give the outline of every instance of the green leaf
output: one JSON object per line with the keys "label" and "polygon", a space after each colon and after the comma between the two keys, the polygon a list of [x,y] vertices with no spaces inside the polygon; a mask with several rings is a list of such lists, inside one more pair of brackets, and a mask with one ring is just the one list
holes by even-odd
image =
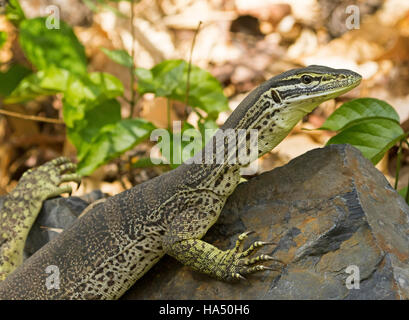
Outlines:
{"label": "green leaf", "polygon": [[[181,143],[182,149],[182,161],[184,162],[189,159],[195,155],[197,151],[202,150],[204,146],[204,135],[198,130],[188,123],[184,121],[182,129],[182,139]],[[189,144],[192,147],[191,150],[187,150],[186,148]]]}
{"label": "green leaf", "polygon": [[18,26],[22,21],[26,19],[25,15],[18,1],[19,0],[10,0],[7,6],[6,7],[6,18],[10,21],[16,26]]}
{"label": "green leaf", "polygon": [[408,187],[405,187],[401,189],[397,192],[404,198],[405,198]]}
{"label": "green leaf", "polygon": [[7,33],[3,31],[0,31],[0,50],[6,42],[7,40]]}
{"label": "green leaf", "polygon": [[199,121],[198,124],[199,129],[201,133],[204,138],[204,143],[206,144],[215,133],[219,127],[215,121],[210,119],[207,119],[203,122]]}
{"label": "green leaf", "polygon": [[[217,79],[208,72],[196,66],[192,65],[191,68],[190,78],[189,97],[188,104],[203,110],[207,113],[209,118],[216,119],[220,112],[228,110],[228,101],[223,92],[222,86]],[[185,71],[181,85],[177,87],[175,95],[171,98],[185,102],[187,75],[187,63],[184,71]]]}
{"label": "green leaf", "polygon": [[25,77],[31,73],[31,70],[21,65],[17,64],[16,64],[10,67],[6,72],[0,72],[0,96],[4,97],[10,95],[11,93]]}
{"label": "green leaf", "polygon": [[141,94],[148,92],[152,92],[159,96],[170,97],[176,88],[181,82],[183,78],[183,74],[185,66],[185,62],[182,60],[167,60],[153,67],[150,71],[142,68],[137,68],[135,71],[138,78],[138,89]]}
{"label": "green leaf", "polygon": [[385,119],[369,119],[361,122],[356,125],[351,126],[342,131],[327,142],[327,145],[332,144],[341,144],[348,143],[359,149],[365,157],[372,161],[373,164],[378,163],[389,148],[393,146],[398,141],[404,137],[404,133],[401,127],[395,120]]}
{"label": "green leaf", "polygon": [[338,131],[349,126],[354,125],[369,118],[381,118],[393,120],[399,124],[400,120],[398,115],[394,108],[384,101],[372,98],[358,98],[345,103],[328,117],[324,124],[320,129]]}
{"label": "green leaf", "polygon": [[71,77],[69,78],[63,101],[64,105],[63,111],[64,121],[68,127],[74,127],[74,122],[83,119],[87,110],[89,110],[106,100],[112,99],[123,94],[123,86],[119,79],[107,73],[96,72],[80,77]]}
{"label": "green leaf", "polygon": [[[406,199],[406,195],[408,190],[408,187],[406,187],[398,191],[399,194],[405,199]],[[409,202],[408,203],[409,205]]]}
{"label": "green leaf", "polygon": [[70,79],[74,76],[70,72],[64,69],[60,69],[52,65],[44,70],[37,72],[41,75],[39,85],[43,88],[48,90],[52,90],[58,92],[64,92],[67,90]]}
{"label": "green leaf", "polygon": [[[218,128],[217,124],[212,120],[206,120],[203,122],[198,122],[199,130],[187,122],[183,122],[182,128],[180,133],[168,133],[170,138],[169,144],[170,154],[161,150],[162,155],[168,162],[171,168],[176,168],[183,162],[194,156],[197,151],[203,149],[205,145],[210,139]],[[168,145],[162,145],[167,149]]]}
{"label": "green leaf", "polygon": [[124,88],[122,83],[119,79],[112,75],[108,73],[100,72],[93,72],[88,75],[93,84],[97,86],[101,92],[102,95],[107,98],[113,98],[118,96],[122,96],[124,92]]}
{"label": "green leaf", "polygon": [[154,93],[155,93],[157,84],[154,81],[153,76],[151,70],[150,70],[143,68],[135,68],[135,75],[137,76],[138,80],[138,90],[140,94],[149,93],[147,92]]}
{"label": "green leaf", "polygon": [[[182,163],[195,155],[195,151],[201,150],[204,146],[204,136],[202,136],[201,132],[195,128],[190,124],[184,121],[181,130],[179,133],[169,133],[170,140],[169,143],[170,154],[167,154],[161,149],[162,156],[169,162],[169,164],[173,169],[177,167]],[[166,144],[164,147],[168,147]]]}
{"label": "green leaf", "polygon": [[66,70],[57,68],[51,65],[48,69],[38,71],[37,73],[31,74],[26,77],[19,82],[17,87],[15,87],[8,97],[4,98],[4,103],[10,104],[11,103],[18,103],[34,99],[40,96],[57,94],[55,93],[62,92],[66,90],[71,74]]}
{"label": "green leaf", "polygon": [[81,74],[85,74],[87,70],[87,63],[84,48],[75,35],[71,27],[63,21],[60,21],[60,29],[48,29],[46,25],[46,18],[36,18],[22,21],[20,25],[20,35],[19,40],[23,51],[30,62],[39,70],[46,69],[53,65],[59,68],[68,70],[72,73]]}
{"label": "green leaf", "polygon": [[132,58],[128,53],[127,51],[123,50],[110,50],[105,48],[101,48],[102,51],[111,59],[115,62],[128,68],[132,68],[133,66],[133,62]]}
{"label": "green leaf", "polygon": [[44,71],[40,71],[29,75],[19,82],[18,86],[12,91],[10,95],[2,101],[6,104],[11,104],[18,103],[34,99],[40,96],[54,95],[59,92],[52,89],[48,89],[41,87],[41,83],[46,72]]}
{"label": "green leaf", "polygon": [[85,108],[81,117],[77,116],[76,112],[78,112],[76,106],[73,106],[68,103],[64,103],[64,117],[68,117],[71,120],[75,119],[77,121],[72,121],[72,126],[67,126],[67,133],[70,140],[73,143],[77,150],[77,157],[80,162],[91,147],[96,135],[97,137],[106,125],[114,125],[121,120],[120,103],[115,99],[108,99],[90,108]]}
{"label": "green leaf", "polygon": [[156,128],[153,124],[142,119],[125,119],[110,125],[104,127],[99,134],[93,141],[92,144],[82,159],[78,164],[78,172],[82,175],[87,175],[91,173],[99,166],[118,156],[148,138],[151,131]]}
{"label": "green leaf", "polygon": [[[149,70],[141,68],[136,68],[135,73],[138,78],[138,91],[142,94],[149,92],[153,93],[157,96],[162,96],[183,102],[186,102],[186,95],[188,64],[182,60],[166,60]],[[196,66],[192,65],[190,75],[189,95],[188,104],[194,107],[201,109],[207,113],[209,117],[215,119],[219,112],[228,110],[227,98],[224,96],[222,88],[217,79],[213,77],[210,73]]]}

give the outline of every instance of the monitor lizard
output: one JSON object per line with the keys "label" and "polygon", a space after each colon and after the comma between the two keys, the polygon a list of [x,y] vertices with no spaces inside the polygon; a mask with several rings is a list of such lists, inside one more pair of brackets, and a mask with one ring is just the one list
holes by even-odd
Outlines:
{"label": "monitor lizard", "polygon": [[[75,165],[65,158],[59,158],[26,173],[12,192],[7,195],[0,212],[1,219],[0,230],[0,276],[5,280],[0,283],[0,299],[117,299],[153,266],[162,257],[167,254],[196,270],[224,281],[238,280],[251,273],[271,269],[257,263],[274,259],[264,254],[252,257],[253,253],[269,242],[256,241],[247,249],[243,249],[243,241],[250,232],[240,234],[234,248],[223,251],[210,244],[200,240],[217,219],[228,197],[240,182],[240,170],[242,163],[229,161],[235,153],[225,147],[224,132],[231,128],[235,134],[241,129],[248,133],[253,129],[258,131],[256,158],[268,152],[284,139],[293,127],[319,104],[349,91],[360,83],[362,76],[349,70],[315,66],[290,70],[268,80],[252,91],[238,106],[202,151],[197,153],[190,161],[169,172],[109,198],[105,202],[94,205],[69,228],[39,250],[22,264],[22,251],[27,234],[44,200],[70,190],[69,186],[58,186],[65,181],[79,181],[80,177],[75,172]],[[51,265],[59,269],[59,289],[47,289],[46,282],[48,275],[46,268]],[[249,146],[250,134],[245,134],[242,142]],[[223,142],[220,148],[217,144],[221,136]],[[221,155],[223,161],[214,161]]]}

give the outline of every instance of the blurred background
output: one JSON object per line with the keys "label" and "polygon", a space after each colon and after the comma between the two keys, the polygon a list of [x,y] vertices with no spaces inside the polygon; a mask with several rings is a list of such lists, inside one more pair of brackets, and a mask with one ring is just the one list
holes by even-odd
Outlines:
{"label": "blurred background", "polygon": [[[208,71],[220,81],[230,109],[219,113],[216,123],[221,125],[249,91],[267,79],[289,69],[314,64],[354,70],[363,76],[363,82],[359,87],[336,100],[326,102],[305,118],[279,146],[259,160],[259,173],[284,164],[309,150],[323,146],[333,134],[322,130],[307,131],[321,126],[329,115],[346,100],[361,97],[372,97],[384,100],[393,106],[399,115],[404,130],[409,131],[409,1],[404,0],[155,0],[127,1],[67,0],[19,0],[27,19],[46,15],[47,5],[59,6],[61,18],[73,27],[76,35],[85,47],[89,71],[103,71],[116,76],[124,85],[126,98],[130,96],[132,82],[127,68],[112,61],[100,48],[122,49],[134,55],[134,66],[148,69],[167,59],[184,59]],[[38,122],[0,114],[0,195],[9,192],[26,169],[63,154],[74,158],[76,150],[66,138],[64,125]],[[102,167],[86,178],[77,193],[82,194],[97,188],[112,195],[156,176],[169,169],[162,166],[135,168],[129,165],[130,160],[148,155],[153,143],[144,142]],[[139,97],[133,116],[145,119],[162,128],[167,127],[167,107],[165,99],[147,94]],[[62,118],[61,96],[55,96],[7,106],[8,110],[45,117]],[[12,60],[27,65],[17,40],[17,30],[4,16],[0,16],[0,29],[8,33],[7,41],[0,51],[0,61],[3,65]],[[393,147],[377,166],[393,185],[396,165],[397,147]],[[171,120],[184,119],[193,125],[197,122],[197,113],[185,111],[183,104],[176,103],[171,111]],[[405,186],[409,178],[409,150],[405,145],[403,149],[400,188]],[[359,8],[359,20],[354,20],[354,28],[349,28],[347,21],[352,15],[346,11],[351,4]],[[122,116],[128,116],[131,111],[128,102],[120,99]]]}

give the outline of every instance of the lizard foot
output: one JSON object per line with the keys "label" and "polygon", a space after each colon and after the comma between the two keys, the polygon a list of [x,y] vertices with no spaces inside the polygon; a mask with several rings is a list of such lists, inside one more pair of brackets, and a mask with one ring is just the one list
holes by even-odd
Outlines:
{"label": "lizard foot", "polygon": [[256,241],[246,250],[243,249],[244,240],[251,234],[255,231],[249,231],[243,233],[239,235],[234,248],[230,250],[225,251],[226,255],[226,260],[225,258],[224,263],[227,268],[227,280],[236,280],[245,279],[244,275],[266,270],[276,270],[276,269],[262,265],[256,265],[256,263],[266,261],[273,261],[284,264],[283,262],[265,254],[262,254],[252,258],[248,257],[257,251],[264,246],[269,245],[274,245],[274,242],[270,242]]}
{"label": "lizard foot", "polygon": [[43,201],[49,198],[57,196],[63,193],[71,193],[72,189],[70,185],[66,185],[60,186],[60,183],[74,181],[79,183],[81,179],[79,175],[75,173],[77,167],[68,158],[60,157],[35,168],[29,170],[24,173],[14,190],[5,196],[4,204],[0,209],[0,214],[2,221],[0,225],[0,281],[4,280],[6,276],[12,272],[23,260],[23,250],[28,233],[36,218],[41,208]]}
{"label": "lizard foot", "polygon": [[24,190],[34,197],[32,198],[44,200],[57,196],[63,193],[72,193],[72,187],[68,185],[59,186],[65,182],[75,182],[79,185],[81,181],[81,176],[75,173],[76,169],[76,164],[72,163],[67,157],[59,157],[40,166],[29,170],[25,172],[19,182],[19,188],[15,191],[24,194]]}

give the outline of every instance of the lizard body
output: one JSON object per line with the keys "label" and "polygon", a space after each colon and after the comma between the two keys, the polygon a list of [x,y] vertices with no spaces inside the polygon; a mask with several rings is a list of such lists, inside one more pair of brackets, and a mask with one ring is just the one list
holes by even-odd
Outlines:
{"label": "lizard body", "polygon": [[[11,299],[117,299],[156,263],[164,254],[168,254],[196,270],[225,281],[242,278],[245,274],[270,269],[256,263],[274,259],[266,255],[261,255],[251,258],[251,254],[267,243],[257,241],[244,251],[242,243],[249,233],[242,233],[233,249],[222,251],[200,239],[216,221],[228,197],[239,183],[241,163],[230,161],[236,153],[227,148],[225,132],[231,129],[232,134],[248,148],[250,135],[238,136],[237,131],[254,129],[258,131],[257,150],[254,160],[272,149],[283,139],[301,118],[322,102],[348,91],[359,84],[361,77],[352,71],[334,69],[318,66],[312,66],[305,68],[291,70],[267,81],[254,90],[246,97],[202,151],[198,153],[187,163],[183,164],[176,169],[123,192],[93,207],[69,228],[34,254],[0,284],[0,298]],[[58,266],[60,283],[59,289],[48,289],[45,284],[49,275],[45,271],[49,265]],[[215,161],[218,156],[223,157],[221,162]]]}

